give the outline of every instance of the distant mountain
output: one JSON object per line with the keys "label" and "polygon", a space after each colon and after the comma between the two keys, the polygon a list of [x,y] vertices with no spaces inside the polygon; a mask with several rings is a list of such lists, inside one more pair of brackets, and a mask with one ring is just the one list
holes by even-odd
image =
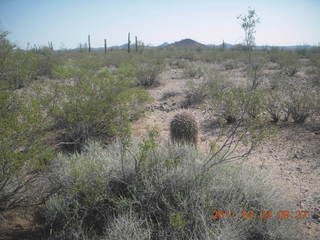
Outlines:
{"label": "distant mountain", "polygon": [[[155,47],[150,44],[144,46],[144,49],[161,48],[167,48],[188,49],[209,48],[222,48],[222,44],[208,44],[206,45],[198,42],[191,39],[182,39],[184,40],[177,41],[173,43],[171,43],[165,42],[160,45]],[[258,45],[254,47],[258,50],[277,48],[285,50],[294,50],[309,49],[314,47],[316,46],[306,45],[302,45],[282,46]],[[225,48],[228,49],[236,48],[241,49],[243,46],[240,44],[234,44],[226,43],[225,41]],[[128,45],[129,44],[125,43],[117,46],[111,46],[107,48],[109,49],[123,49],[123,50],[128,48]],[[92,48],[93,51],[99,51],[104,50],[104,47],[99,47],[95,48]],[[131,49],[133,50],[135,49],[135,45],[131,43]],[[79,50],[79,48],[76,48],[72,50]]]}
{"label": "distant mountain", "polygon": [[[277,48],[285,50],[294,50],[309,49],[315,46],[307,45],[301,45],[283,46],[279,46],[261,45],[257,45],[256,44],[255,49],[259,50],[263,50],[265,49],[269,50],[273,48]],[[241,44],[233,44],[225,43],[225,48],[227,49],[236,48],[240,49],[241,48],[245,46]],[[213,47],[222,48],[222,44],[208,44],[207,46],[209,47]]]}
{"label": "distant mountain", "polygon": [[165,47],[171,44],[167,43],[169,42],[165,42],[163,43],[157,47]]}
{"label": "distant mountain", "polygon": [[[110,46],[109,48],[114,49],[127,49],[128,48],[128,44],[126,43],[120,45],[116,46],[118,45],[114,46]],[[132,43],[131,46],[133,46]]]}
{"label": "distant mountain", "polygon": [[175,42],[171,44],[169,44],[165,47],[171,47],[181,49],[189,49],[202,48],[206,48],[207,46],[198,42],[195,41],[191,39],[183,39],[183,40]]}
{"label": "distant mountain", "polygon": [[315,46],[307,45],[295,45],[291,46],[274,46],[276,47],[284,49],[292,50],[296,50],[307,49],[314,47]]}

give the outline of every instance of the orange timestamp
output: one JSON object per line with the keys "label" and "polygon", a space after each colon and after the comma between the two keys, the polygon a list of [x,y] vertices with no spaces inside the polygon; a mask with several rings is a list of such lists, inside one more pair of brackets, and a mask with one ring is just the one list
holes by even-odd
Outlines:
{"label": "orange timestamp", "polygon": [[293,213],[287,210],[277,210],[275,216],[271,210],[263,210],[256,212],[258,211],[248,210],[242,210],[241,215],[237,215],[234,210],[214,210],[210,213],[213,215],[209,219],[216,220],[221,220],[229,218],[250,219],[271,219],[275,217],[276,215],[277,219],[284,220],[292,218],[293,219],[305,219],[308,215],[309,212],[306,210],[298,210]]}

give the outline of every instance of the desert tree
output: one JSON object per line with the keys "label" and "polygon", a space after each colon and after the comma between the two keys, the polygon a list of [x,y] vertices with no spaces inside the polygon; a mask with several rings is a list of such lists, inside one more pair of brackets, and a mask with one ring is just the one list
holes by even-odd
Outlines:
{"label": "desert tree", "polygon": [[249,72],[252,73],[252,87],[253,89],[257,87],[259,83],[257,75],[258,67],[256,64],[253,64],[252,59],[252,52],[255,45],[256,24],[260,23],[260,20],[256,13],[254,9],[249,8],[247,14],[245,15],[239,15],[237,18],[239,19],[241,27],[244,31],[245,35],[244,42],[245,42],[246,50],[248,54]]}
{"label": "desert tree", "polygon": [[241,15],[237,17],[240,21],[240,24],[245,34],[245,39],[244,39],[246,46],[246,48],[248,52],[248,57],[249,63],[250,65],[252,60],[251,57],[251,53],[255,44],[255,43],[256,24],[261,22],[260,21],[260,20],[256,13],[254,9],[249,8],[248,10],[248,14],[246,15]]}

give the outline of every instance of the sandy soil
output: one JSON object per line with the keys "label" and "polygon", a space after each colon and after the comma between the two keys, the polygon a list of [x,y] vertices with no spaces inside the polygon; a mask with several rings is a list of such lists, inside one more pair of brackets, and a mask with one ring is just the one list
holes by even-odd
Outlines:
{"label": "sandy soil", "polygon": [[[298,210],[308,210],[309,214],[306,220],[301,220],[305,239],[312,240],[320,239],[320,134],[319,127],[315,130],[307,124],[300,126],[288,124],[280,127],[277,135],[267,140],[251,153],[247,161],[258,168],[262,168],[267,169],[276,184],[283,188],[285,193],[291,200],[295,202]],[[181,105],[185,98],[184,90],[189,79],[185,78],[181,69],[171,69],[166,71],[159,76],[160,86],[148,90],[150,94],[154,97],[154,101],[147,106],[147,110],[144,117],[133,123],[133,137],[142,138],[147,131],[147,127],[155,127],[160,130],[160,141],[168,141],[169,137],[169,122],[176,113],[181,110]],[[19,210],[12,213],[8,213],[9,219],[5,222],[0,219],[0,239],[40,239],[35,227],[32,223],[32,213],[24,210]],[[226,71],[223,66],[212,66],[226,76],[237,85],[241,85],[245,82],[244,71],[242,67]],[[209,150],[208,143],[215,135],[205,127],[200,127],[199,140],[199,150],[206,152]],[[204,123],[207,117],[205,110],[196,107],[188,108],[196,118],[200,126]],[[276,66],[270,66],[267,72],[276,71]],[[169,92],[173,95],[166,98],[162,97]],[[202,79],[192,79],[199,82]],[[6,229],[6,232],[1,230]]]}
{"label": "sandy soil", "polygon": [[[300,126],[292,124],[287,124],[280,126],[277,135],[267,140],[252,152],[247,161],[258,168],[262,168],[267,169],[275,183],[283,189],[285,193],[296,205],[298,210],[305,210],[309,211],[307,219],[301,221],[305,238],[311,240],[320,239],[320,136],[319,127],[315,131],[311,123]],[[133,128],[133,136],[139,138],[144,136],[146,132],[146,127],[156,127],[160,132],[160,140],[164,141],[168,141],[169,137],[169,122],[176,113],[181,110],[181,105],[185,96],[184,91],[186,84],[190,79],[185,79],[181,69],[171,69],[161,75],[160,80],[161,85],[155,88],[148,90],[155,100],[155,101],[148,106],[145,116],[134,123]],[[200,151],[208,152],[208,142],[213,136],[208,131],[208,129],[202,127],[199,134],[200,142],[199,147]],[[234,70],[222,72],[230,79],[235,79],[236,84],[242,84],[244,80],[243,69],[232,69]],[[196,118],[201,127],[206,118],[206,112],[199,108],[188,108]],[[175,95],[166,99],[162,99],[163,94],[170,91],[176,93]]]}

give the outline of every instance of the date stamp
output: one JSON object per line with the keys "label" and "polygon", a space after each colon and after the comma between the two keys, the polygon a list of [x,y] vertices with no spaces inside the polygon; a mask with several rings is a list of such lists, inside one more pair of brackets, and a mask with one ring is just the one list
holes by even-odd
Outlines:
{"label": "date stamp", "polygon": [[240,214],[236,214],[235,210],[224,210],[220,209],[222,210],[214,210],[211,212],[212,216],[211,215],[210,219],[215,220],[221,220],[230,218],[251,219],[271,219],[276,217],[276,218],[281,220],[294,219],[306,219],[309,213],[307,210],[298,210],[293,213],[293,212],[286,210],[277,210],[275,214],[274,214],[272,210],[263,210],[256,212],[258,211],[248,210],[243,210]]}

